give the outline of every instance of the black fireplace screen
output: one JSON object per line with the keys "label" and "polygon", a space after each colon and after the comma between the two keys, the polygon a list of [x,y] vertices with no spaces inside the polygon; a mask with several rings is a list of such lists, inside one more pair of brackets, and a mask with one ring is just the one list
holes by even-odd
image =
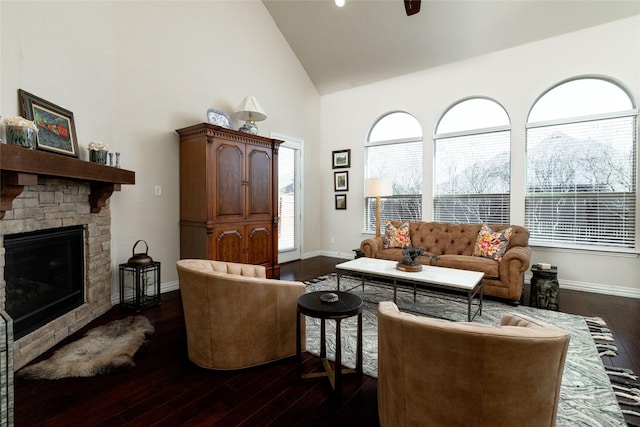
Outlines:
{"label": "black fireplace screen", "polygon": [[82,226],[78,226],[4,236],[5,258],[6,305],[6,312],[14,319],[14,339],[19,338],[77,307],[84,302],[84,235]]}

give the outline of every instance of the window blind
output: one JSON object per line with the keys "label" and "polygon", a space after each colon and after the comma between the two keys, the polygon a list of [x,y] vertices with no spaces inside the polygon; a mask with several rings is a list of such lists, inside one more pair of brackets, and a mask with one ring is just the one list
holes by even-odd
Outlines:
{"label": "window blind", "polygon": [[[401,221],[420,221],[422,217],[422,195],[418,196],[398,196],[385,198],[381,198],[381,212],[380,216],[381,228],[380,232],[383,236],[386,221],[400,220]],[[375,232],[376,216],[376,198],[367,198],[365,217],[365,230],[371,232]]]}
{"label": "window blind", "polygon": [[[383,228],[386,220],[393,220],[416,221],[422,218],[422,140],[412,140],[389,143],[377,143],[366,146],[366,177],[388,177],[392,182],[394,196],[381,198],[381,227]],[[376,205],[375,198],[367,198],[365,206],[365,232],[375,232],[376,214]]]}
{"label": "window blind", "polygon": [[530,242],[609,247],[633,248],[635,244],[636,192],[636,111],[621,117],[616,113],[614,118],[597,118],[566,123],[530,124],[527,129],[527,172],[525,206],[525,225],[531,233]]}
{"label": "window blind", "polygon": [[434,219],[440,222],[510,224],[510,130],[496,130],[474,133],[470,132],[452,136],[434,138],[434,178],[435,182],[434,201]]}

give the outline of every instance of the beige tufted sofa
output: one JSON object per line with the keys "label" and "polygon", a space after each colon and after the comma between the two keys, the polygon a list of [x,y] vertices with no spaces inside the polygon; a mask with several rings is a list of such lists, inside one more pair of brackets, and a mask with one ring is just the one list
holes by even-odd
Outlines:
{"label": "beige tufted sofa", "polygon": [[[296,354],[296,315],[298,298],[305,293],[305,285],[300,282],[266,279],[266,270],[263,266],[197,259],[184,259],[177,262],[177,268],[187,335],[188,356],[191,361],[204,368],[225,370],[245,368],[266,363]],[[303,323],[302,340],[304,351],[305,335]]]}
{"label": "beige tufted sofa", "polygon": [[400,312],[395,304],[387,301],[378,305],[378,404],[381,427],[401,426],[502,427],[551,427],[555,425],[562,375],[570,338],[568,332],[531,318],[512,313],[504,314],[500,327],[479,324],[427,318]]}
{"label": "beige tufted sofa", "polygon": [[[484,294],[507,299],[517,303],[521,299],[525,273],[530,265],[531,251],[528,245],[529,233],[525,227],[511,225],[513,231],[508,247],[502,259],[497,261],[488,258],[472,256],[481,224],[461,224],[430,222],[409,222],[411,243],[415,247],[419,247],[425,249],[425,255],[417,259],[421,264],[485,272],[483,281]],[[402,260],[402,248],[384,248],[384,236],[366,239],[361,242],[360,250],[368,257],[398,261]],[[492,230],[499,231],[508,227],[508,225],[488,225]],[[399,227],[403,221],[390,221],[395,227]]]}

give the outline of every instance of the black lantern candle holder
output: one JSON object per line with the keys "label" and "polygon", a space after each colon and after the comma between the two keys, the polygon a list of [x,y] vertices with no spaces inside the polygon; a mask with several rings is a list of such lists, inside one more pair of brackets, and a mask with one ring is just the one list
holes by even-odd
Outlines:
{"label": "black lantern candle holder", "polygon": [[[133,256],[125,263],[119,265],[120,305],[121,309],[126,309],[138,311],[148,307],[160,304],[160,293],[161,273],[160,262],[153,261],[152,258],[147,255],[148,247],[145,241],[139,240],[134,244],[133,251]],[[135,254],[135,246],[142,241],[147,248],[144,254]]]}

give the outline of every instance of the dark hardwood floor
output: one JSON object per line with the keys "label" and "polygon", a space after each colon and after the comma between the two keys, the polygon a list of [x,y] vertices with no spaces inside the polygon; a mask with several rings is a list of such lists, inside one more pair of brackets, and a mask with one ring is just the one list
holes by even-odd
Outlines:
{"label": "dark hardwood floor", "polygon": [[[369,377],[348,377],[345,381],[342,402],[333,400],[328,381],[298,382],[295,375],[295,357],[251,369],[231,372],[209,371],[195,366],[187,359],[186,340],[179,291],[162,294],[162,304],[143,311],[157,330],[136,356],[136,366],[128,373],[56,380],[15,380],[15,426],[176,426],[180,425],[195,426],[378,426],[376,380]],[[602,317],[613,331],[620,355],[603,359],[605,364],[632,369],[640,374],[640,300],[571,291],[561,289],[560,309],[567,313]],[[336,263],[345,261],[337,258],[318,257],[283,265],[281,279],[306,280],[332,272]],[[127,315],[114,308],[60,345],[76,340],[90,328]],[[319,362],[318,358],[304,354],[305,369],[315,369]],[[53,349],[37,360],[51,356]]]}

